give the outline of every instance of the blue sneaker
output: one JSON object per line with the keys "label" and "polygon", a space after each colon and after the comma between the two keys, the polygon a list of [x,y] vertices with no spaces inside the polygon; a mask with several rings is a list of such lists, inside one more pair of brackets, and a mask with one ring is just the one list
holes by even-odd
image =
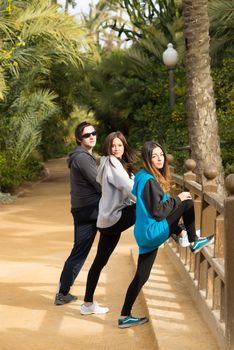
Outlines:
{"label": "blue sneaker", "polygon": [[199,238],[195,241],[193,245],[190,246],[191,251],[196,254],[198,252],[203,248],[206,246],[213,244],[214,240],[214,235],[212,235],[208,237],[203,237]]}
{"label": "blue sneaker", "polygon": [[143,324],[149,321],[150,320],[146,317],[139,318],[135,317],[134,317],[130,315],[124,318],[119,318],[118,323],[118,327],[121,328],[126,328],[134,326],[141,324]]}

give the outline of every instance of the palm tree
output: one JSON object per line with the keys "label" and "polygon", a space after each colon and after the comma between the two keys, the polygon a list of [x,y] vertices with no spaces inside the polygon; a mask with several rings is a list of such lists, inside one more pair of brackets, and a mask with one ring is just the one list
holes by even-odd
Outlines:
{"label": "palm tree", "polygon": [[179,57],[182,61],[184,54],[184,45],[181,1],[176,1],[172,0],[166,1],[157,0],[157,6],[155,5],[155,1],[149,0],[142,1],[138,0],[118,0],[120,6],[125,9],[131,21],[131,23],[126,22],[126,16],[122,26],[118,26],[117,20],[113,25],[108,25],[114,30],[118,31],[121,36],[124,32],[128,39],[132,39],[132,48],[127,51],[127,56],[139,67],[144,70],[148,68],[149,61],[153,59],[161,63],[162,59],[162,53],[166,48],[168,43],[172,42],[178,51]]}
{"label": "palm tree", "polygon": [[108,24],[111,21],[122,21],[121,14],[121,10],[119,15],[117,14],[118,10],[118,7],[116,3],[112,3],[107,0],[100,0],[95,6],[92,4],[90,5],[88,14],[82,14],[84,24],[87,29],[89,34],[92,38],[98,48],[102,45],[107,49],[111,50],[115,46],[120,46],[120,40],[115,33]]}
{"label": "palm tree", "polygon": [[158,31],[159,30],[163,33],[168,37],[170,42],[173,40],[170,37],[172,31],[171,28],[176,19],[181,18],[181,4],[182,0],[156,0],[143,0],[145,1],[137,0],[106,0],[110,3],[118,3],[120,7],[124,9],[128,16],[130,21],[130,26],[128,21],[124,21],[127,23],[123,23],[119,28],[116,22],[112,27],[113,29],[119,32],[120,36],[123,32],[127,36],[129,40],[136,38],[140,38],[144,37],[146,27],[154,25]]}
{"label": "palm tree", "polygon": [[6,10],[9,7],[1,5],[0,10],[0,39],[5,39],[0,41],[0,56],[1,66],[3,70],[1,73],[1,80],[3,79],[4,73],[18,76],[21,69],[28,69],[28,67],[40,66],[44,73],[55,61],[66,64],[70,64],[81,70],[91,48],[85,37],[85,30],[79,25],[78,25],[73,17],[64,15],[58,12],[58,5],[48,5],[47,0],[32,0],[29,5],[27,2],[16,2],[9,15]]}
{"label": "palm tree", "polygon": [[60,118],[64,118],[56,103],[58,94],[51,90],[51,78],[54,67],[63,69],[64,75],[72,68],[78,72],[83,72],[83,68],[86,61],[92,61],[93,54],[90,43],[86,40],[84,28],[76,23],[74,18],[58,11],[58,5],[51,5],[47,0],[33,0],[29,1],[13,1],[10,8],[7,2],[0,4],[0,96],[3,100],[0,106],[0,140],[1,156],[7,161],[11,162],[11,166],[17,167],[29,157],[40,142],[42,128],[46,120],[56,113]]}
{"label": "palm tree", "polygon": [[[24,91],[20,95],[14,102],[11,107],[13,117],[10,120],[8,137],[6,141],[7,151],[11,150],[17,160],[17,166],[21,165],[31,154],[37,147],[41,140],[41,132],[43,123],[52,115],[58,112],[58,107],[55,102],[56,94],[47,90],[37,89],[35,92],[30,94]],[[17,113],[14,115],[14,110]]]}
{"label": "palm tree", "polygon": [[186,70],[187,80],[186,103],[186,109],[188,120],[189,135],[192,154],[192,158],[197,162],[197,173],[200,181],[204,181],[203,172],[205,164],[215,166],[219,175],[218,178],[219,189],[221,192],[223,185],[223,170],[220,149],[220,144],[218,132],[218,125],[216,115],[216,111],[213,88],[213,83],[210,71],[209,38],[208,0],[198,0],[195,2],[192,0],[183,0],[184,33],[186,45]]}

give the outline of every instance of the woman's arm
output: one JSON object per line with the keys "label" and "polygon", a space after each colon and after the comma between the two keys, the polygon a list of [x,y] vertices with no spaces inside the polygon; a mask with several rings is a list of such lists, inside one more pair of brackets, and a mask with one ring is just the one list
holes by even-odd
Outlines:
{"label": "woman's arm", "polygon": [[181,200],[178,196],[169,198],[164,203],[163,200],[164,193],[159,184],[156,180],[152,179],[151,179],[147,181],[147,182],[144,189],[144,196],[145,204],[146,208],[148,211],[155,219],[159,221],[166,218],[166,217],[170,214],[177,208],[181,201]]}
{"label": "woman's arm", "polygon": [[127,172],[124,168],[121,162],[114,156],[110,156],[110,163],[109,161],[110,168],[108,172],[107,173],[108,177],[108,181],[116,188],[121,191],[125,193],[126,197],[127,197],[132,200],[135,201],[135,196],[133,196],[132,191],[131,193],[134,183],[134,179],[130,178]]}

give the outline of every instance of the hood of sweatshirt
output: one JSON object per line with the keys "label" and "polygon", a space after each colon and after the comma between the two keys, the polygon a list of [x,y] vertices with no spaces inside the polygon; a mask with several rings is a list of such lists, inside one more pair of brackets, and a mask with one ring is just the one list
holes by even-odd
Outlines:
{"label": "hood of sweatshirt", "polygon": [[101,184],[102,184],[102,179],[104,174],[104,170],[108,168],[106,167],[109,167],[110,160],[108,156],[102,156],[100,159],[100,163],[98,167],[97,176],[96,181]]}
{"label": "hood of sweatshirt", "polygon": [[89,153],[86,149],[79,145],[68,155],[67,163],[69,168],[70,168],[73,160],[76,156],[78,154],[84,153],[88,154],[87,153],[92,157],[94,158],[91,153]]}
{"label": "hood of sweatshirt", "polygon": [[143,180],[144,182],[149,181],[147,180],[154,177],[143,169],[140,170],[140,172],[139,170],[135,176],[134,180],[134,184],[132,192],[136,197],[137,195],[139,186]]}

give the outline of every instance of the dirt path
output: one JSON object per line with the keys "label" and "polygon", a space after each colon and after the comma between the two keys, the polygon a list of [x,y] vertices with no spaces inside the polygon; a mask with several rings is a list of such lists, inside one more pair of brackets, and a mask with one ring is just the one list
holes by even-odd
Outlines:
{"label": "dirt path", "polygon": [[[70,251],[73,238],[73,231],[72,218],[70,214],[68,176],[64,158],[47,162],[52,175],[47,180],[26,191],[25,195],[17,200],[14,204],[0,206],[0,232],[1,236],[0,259],[1,268],[0,273],[0,313],[1,317],[0,328],[0,350],[82,350],[112,350],[116,349],[127,350],[146,350],[157,349],[151,327],[146,325],[125,330],[117,329],[117,320],[126,289],[133,273],[133,265],[129,254],[131,246],[135,246],[131,232],[125,232],[117,248],[108,265],[103,272],[96,294],[96,300],[102,304],[110,307],[111,311],[108,315],[94,316],[80,316],[79,309],[83,297],[87,272],[95,253],[97,240],[86,263],[73,288],[72,292],[77,295],[79,299],[76,303],[64,306],[54,306],[53,303],[59,277],[65,259]],[[140,299],[135,306],[133,314],[146,315],[145,303]]]}

